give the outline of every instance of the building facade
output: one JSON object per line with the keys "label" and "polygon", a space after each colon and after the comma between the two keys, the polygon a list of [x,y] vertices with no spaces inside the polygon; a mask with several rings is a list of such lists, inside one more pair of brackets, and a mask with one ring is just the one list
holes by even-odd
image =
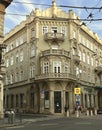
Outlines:
{"label": "building facade", "polygon": [[[4,96],[5,102],[5,106],[8,108],[15,108],[18,112],[20,111],[36,113],[65,114],[65,106],[70,109],[70,113],[74,112],[76,106],[81,105],[83,109],[83,111],[90,107],[96,109],[100,106],[102,106],[102,94],[101,90],[102,82],[102,71],[101,67],[102,63],[102,42],[97,35],[87,28],[76,14],[70,9],[68,13],[58,8],[55,1],[52,1],[52,5],[48,8],[43,11],[41,11],[37,8],[33,11],[27,16],[26,20],[22,22],[8,33],[5,36],[4,42],[7,46],[5,54],[5,62],[6,68]],[[75,92],[75,89],[81,92]]]}
{"label": "building facade", "polygon": [[9,5],[12,1],[13,0],[1,0],[0,3],[0,118],[3,118],[3,81],[5,72],[5,68],[3,60],[4,60],[3,55],[3,50],[5,49],[5,45],[3,44],[4,34],[4,20],[5,10]]}

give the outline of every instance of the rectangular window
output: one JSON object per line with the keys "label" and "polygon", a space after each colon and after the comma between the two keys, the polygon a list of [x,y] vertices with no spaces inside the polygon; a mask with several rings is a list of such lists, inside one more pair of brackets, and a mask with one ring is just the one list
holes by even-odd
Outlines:
{"label": "rectangular window", "polygon": [[65,73],[68,73],[68,63],[65,63]]}
{"label": "rectangular window", "polygon": [[57,27],[52,27],[51,30],[52,33],[57,33]]}
{"label": "rectangular window", "polygon": [[35,35],[35,31],[33,27],[31,30],[31,37],[32,39]]}
{"label": "rectangular window", "polygon": [[47,26],[43,26],[42,29],[42,34],[46,34],[48,31],[48,27]]}
{"label": "rectangular window", "polygon": [[62,32],[65,36],[66,34],[66,27],[62,26],[64,27],[61,27],[61,34]]}
{"label": "rectangular window", "polygon": [[35,56],[35,47],[33,46],[31,46],[31,57]]}
{"label": "rectangular window", "polygon": [[54,61],[53,64],[53,72],[56,73],[61,73],[61,62],[59,61]]}
{"label": "rectangular window", "polygon": [[13,54],[11,57],[11,64],[12,66],[14,61],[13,60]]}
{"label": "rectangular window", "polygon": [[19,38],[17,38],[16,41],[16,47],[20,46],[19,45]]}
{"label": "rectangular window", "polygon": [[9,59],[6,59],[6,67],[9,67]]}
{"label": "rectangular window", "polygon": [[45,74],[48,73],[49,73],[49,62],[44,62],[44,66],[43,71]]}
{"label": "rectangular window", "polygon": [[20,55],[20,60],[22,63],[23,59],[23,50],[21,50]]}
{"label": "rectangular window", "polygon": [[19,61],[18,52],[16,55],[16,63],[20,62]]}
{"label": "rectangular window", "polygon": [[10,82],[12,85],[13,81],[13,74],[11,74],[10,77]]}
{"label": "rectangular window", "polygon": [[35,66],[36,65],[30,67],[30,78],[34,78],[35,76]]}

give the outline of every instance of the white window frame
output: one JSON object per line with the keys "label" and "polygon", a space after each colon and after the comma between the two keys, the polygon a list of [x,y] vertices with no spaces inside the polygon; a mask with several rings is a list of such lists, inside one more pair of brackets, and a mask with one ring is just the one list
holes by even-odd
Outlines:
{"label": "white window frame", "polygon": [[51,29],[51,33],[57,33],[58,31],[58,30],[57,26],[52,26]]}
{"label": "white window frame", "polygon": [[63,26],[61,28],[61,33],[63,33],[66,37],[66,28],[67,27]]}
{"label": "white window frame", "polygon": [[11,55],[11,64],[12,66],[14,62],[13,55]]}
{"label": "white window frame", "polygon": [[42,33],[43,35],[47,33],[48,31],[48,27],[47,26],[43,26],[42,29]]}
{"label": "white window frame", "polygon": [[43,72],[44,74],[49,73],[49,62],[47,61],[43,63]]}
{"label": "white window frame", "polygon": [[17,52],[16,54],[16,63],[20,62],[19,61],[19,56]]}
{"label": "white window frame", "polygon": [[31,57],[35,56],[35,46],[33,44],[31,47]]}
{"label": "white window frame", "polygon": [[53,73],[61,73],[62,72],[61,67],[61,61],[53,61]]}
{"label": "white window frame", "polygon": [[23,60],[23,50],[21,50],[20,53],[20,62],[24,61]]}

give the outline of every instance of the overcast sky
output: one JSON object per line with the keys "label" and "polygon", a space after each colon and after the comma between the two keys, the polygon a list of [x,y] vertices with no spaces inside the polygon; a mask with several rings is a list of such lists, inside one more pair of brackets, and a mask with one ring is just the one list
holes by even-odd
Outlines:
{"label": "overcast sky", "polygon": [[[4,33],[6,33],[17,25],[22,21],[25,20],[25,16],[31,12],[33,10],[38,7],[39,8],[42,10],[46,9],[47,8],[49,7],[42,4],[46,4],[50,5],[52,4],[52,0],[13,0],[12,4],[9,6],[8,7],[6,10],[4,26]],[[102,6],[102,0],[56,0],[56,2],[58,6],[62,5],[69,6],[92,7],[97,7],[101,8]],[[102,9],[89,9],[83,8],[85,9],[81,9],[77,8],[79,9],[72,8],[72,10],[82,19],[102,19]],[[90,29],[94,32],[98,34],[101,39],[102,39],[102,20],[97,20],[99,21],[84,21],[89,28]],[[60,8],[67,11],[71,9],[71,8],[64,8],[58,7]],[[22,3],[14,3],[16,2],[24,2]],[[12,15],[14,14],[21,14],[19,15]],[[31,3],[37,3],[35,4],[29,4]],[[90,16],[90,13],[92,17],[87,17]],[[30,3],[28,4],[23,4],[25,3]],[[41,5],[36,5],[36,4],[40,4]]]}

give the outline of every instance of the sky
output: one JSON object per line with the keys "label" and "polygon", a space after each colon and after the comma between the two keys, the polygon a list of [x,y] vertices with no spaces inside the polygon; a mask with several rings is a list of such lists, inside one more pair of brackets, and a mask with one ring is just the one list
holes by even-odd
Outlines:
{"label": "sky", "polygon": [[[102,4],[102,0],[56,0],[57,5],[63,10],[65,10],[67,12],[72,9],[80,18],[81,19],[86,19],[90,21],[83,21],[89,29],[98,34],[101,40],[102,38],[102,20],[98,20],[101,19],[102,19],[102,8],[101,10]],[[13,1],[10,6],[7,7],[5,16],[4,27],[4,34],[8,32],[21,22],[26,19],[26,15],[29,15],[32,10],[35,10],[35,8],[40,8],[40,10],[43,10],[49,7],[50,6],[44,6],[44,4],[49,5],[53,4],[52,3],[52,0],[13,0]],[[63,7],[62,9],[61,5],[65,6],[84,7],[83,9],[77,8],[78,9],[74,8]],[[86,7],[91,7],[92,9],[87,9]],[[93,9],[94,8],[92,7],[96,7],[99,9]],[[15,3],[17,2],[23,2],[21,3]],[[97,18],[97,21],[93,21],[96,20]]]}

